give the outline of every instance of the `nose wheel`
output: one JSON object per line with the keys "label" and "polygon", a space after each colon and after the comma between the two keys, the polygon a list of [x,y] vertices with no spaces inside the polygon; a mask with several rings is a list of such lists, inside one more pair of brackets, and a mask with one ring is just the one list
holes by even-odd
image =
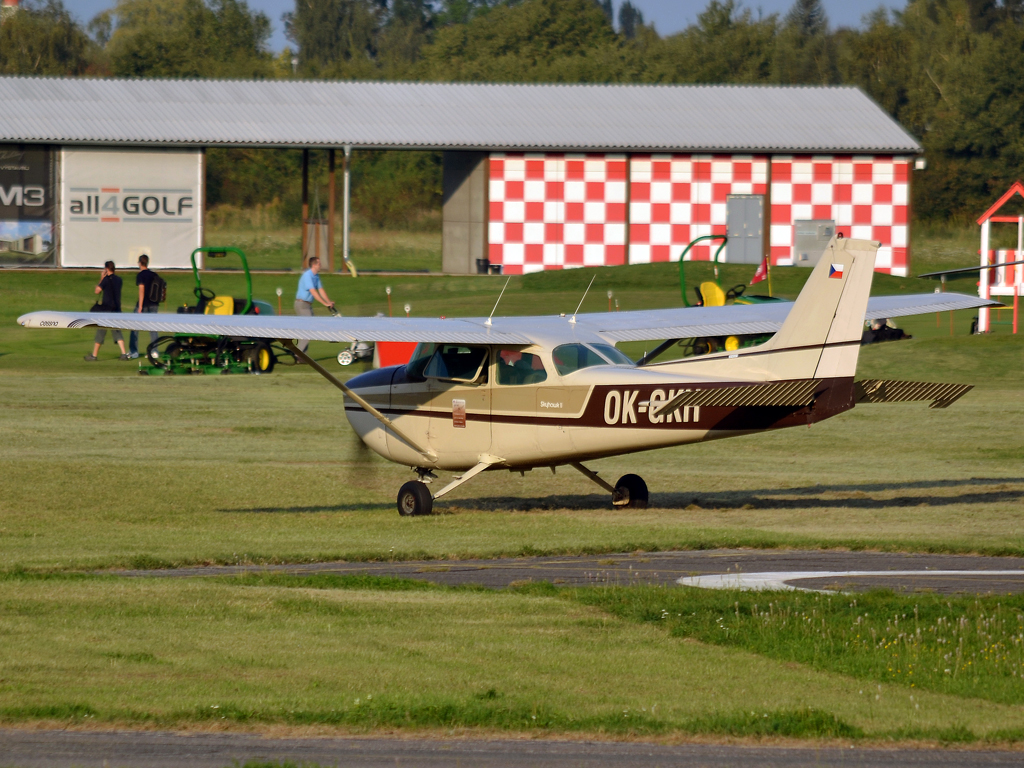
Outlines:
{"label": "nose wheel", "polygon": [[572,466],[589,479],[612,494],[612,503],[614,507],[619,508],[647,509],[649,496],[647,485],[642,478],[634,474],[628,474],[621,477],[617,482],[614,487],[598,476],[597,472],[591,470],[579,463],[573,463]]}
{"label": "nose wheel", "polygon": [[397,499],[398,512],[402,516],[419,516],[431,514],[433,497],[425,483],[418,481],[408,481],[400,488]]}

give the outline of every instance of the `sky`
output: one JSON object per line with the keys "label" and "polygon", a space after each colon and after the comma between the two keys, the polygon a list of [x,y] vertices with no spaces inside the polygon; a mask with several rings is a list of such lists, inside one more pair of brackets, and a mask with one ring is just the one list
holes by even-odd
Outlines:
{"label": "sky", "polygon": [[[653,22],[658,32],[663,36],[679,31],[695,21],[698,15],[707,5],[707,0],[631,0],[641,10],[647,23]],[[881,5],[902,8],[905,3],[879,0],[823,0],[832,26],[859,27],[863,16]],[[276,53],[289,44],[284,35],[281,14],[294,9],[294,0],[247,0],[251,8],[261,10],[270,18],[273,28],[271,47]],[[108,0],[66,0],[66,5],[80,21],[87,22],[96,14],[114,4]],[[751,9],[756,16],[759,9],[766,15],[773,13],[784,14],[792,4],[792,0],[760,0],[756,2],[749,0],[741,4]],[[620,0],[615,0],[616,9]]]}

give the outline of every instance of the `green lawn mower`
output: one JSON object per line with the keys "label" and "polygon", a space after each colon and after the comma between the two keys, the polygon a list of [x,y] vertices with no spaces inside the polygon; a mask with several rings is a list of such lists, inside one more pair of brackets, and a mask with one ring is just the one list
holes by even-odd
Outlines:
{"label": "green lawn mower", "polygon": [[[215,374],[244,373],[264,374],[272,372],[277,364],[292,364],[296,362],[294,355],[282,346],[258,338],[177,334],[160,337],[146,348],[149,367],[140,369],[140,373],[148,375]],[[246,257],[241,249],[233,247],[199,247],[192,252],[191,261],[195,284],[193,292],[196,298],[196,305],[183,305],[176,310],[180,314],[254,315],[275,315],[274,308],[270,303],[252,298],[252,281]],[[247,291],[246,299],[220,295],[202,286],[196,259],[198,253],[204,253],[210,258],[225,258],[229,252],[240,258],[245,274]]]}

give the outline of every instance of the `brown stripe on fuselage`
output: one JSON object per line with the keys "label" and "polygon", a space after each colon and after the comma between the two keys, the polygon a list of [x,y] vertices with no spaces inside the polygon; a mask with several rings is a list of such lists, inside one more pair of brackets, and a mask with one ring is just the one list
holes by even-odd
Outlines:
{"label": "brown stripe on fuselage", "polygon": [[[854,381],[852,377],[822,379],[814,394],[814,401],[808,406],[681,407],[675,414],[661,414],[652,418],[650,412],[651,396],[660,390],[665,400],[671,398],[669,393],[683,390],[716,389],[725,386],[742,386],[749,382],[681,383],[673,386],[646,384],[633,386],[595,385],[583,414],[578,417],[538,415],[532,412],[519,414],[466,412],[466,420],[504,424],[524,424],[569,427],[599,427],[603,428],[738,431],[775,429],[808,424],[824,420],[854,407]],[[451,418],[451,410],[422,408],[412,409],[381,407],[380,411],[393,418],[407,416]],[[359,411],[359,406],[346,404],[347,409]]]}

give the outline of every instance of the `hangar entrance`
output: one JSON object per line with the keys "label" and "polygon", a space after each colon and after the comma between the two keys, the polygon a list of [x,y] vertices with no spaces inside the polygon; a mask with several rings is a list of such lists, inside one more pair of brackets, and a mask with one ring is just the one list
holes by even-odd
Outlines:
{"label": "hangar entrance", "polygon": [[726,198],[727,231],[728,239],[727,251],[729,263],[760,264],[764,256],[764,195],[731,195]]}

